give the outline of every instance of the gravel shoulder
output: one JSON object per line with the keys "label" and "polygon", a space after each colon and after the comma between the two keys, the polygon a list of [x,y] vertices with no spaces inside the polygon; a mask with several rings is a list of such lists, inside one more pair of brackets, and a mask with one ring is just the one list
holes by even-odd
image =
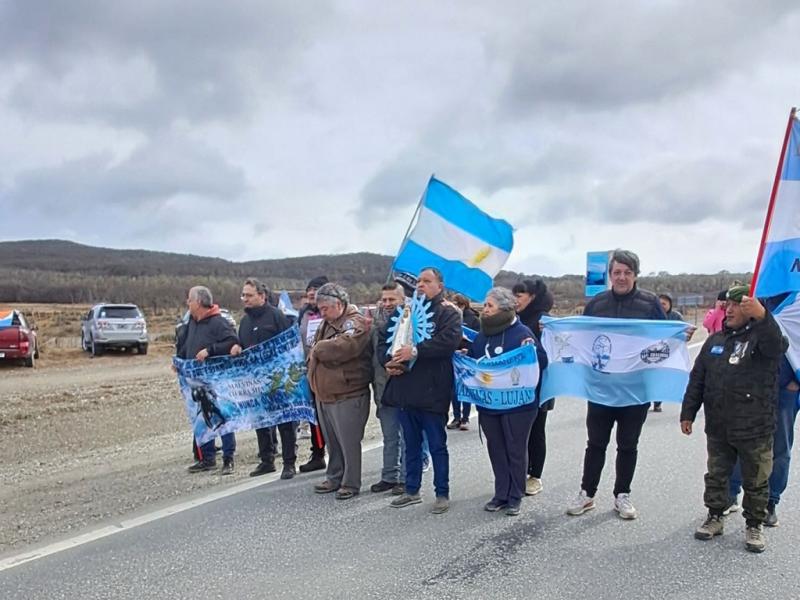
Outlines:
{"label": "gravel shoulder", "polygon": [[[146,355],[110,355],[92,359],[77,352],[73,358],[50,363],[43,359],[34,370],[0,364],[0,432],[5,460],[0,465],[0,504],[3,514],[0,524],[0,555],[14,553],[108,523],[133,512],[142,512],[191,497],[207,489],[225,487],[248,478],[248,473],[258,461],[254,432],[237,433],[237,473],[224,479],[215,472],[191,475],[185,469],[191,462],[191,432],[167,353]],[[381,432],[373,415],[367,425],[365,444],[378,439]],[[308,456],[309,440],[298,440],[299,462]],[[308,481],[317,480],[316,472]]]}

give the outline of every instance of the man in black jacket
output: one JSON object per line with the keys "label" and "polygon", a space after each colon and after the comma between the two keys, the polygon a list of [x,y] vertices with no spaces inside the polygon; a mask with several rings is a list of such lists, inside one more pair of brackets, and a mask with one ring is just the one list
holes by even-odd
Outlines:
{"label": "man in black jacket", "polygon": [[[431,338],[414,347],[404,346],[393,355],[388,355],[388,323],[378,347],[379,356],[389,377],[382,399],[383,405],[399,407],[405,445],[406,492],[390,503],[394,507],[398,508],[421,502],[423,430],[427,437],[433,464],[436,499],[432,510],[436,515],[446,512],[449,507],[449,457],[446,442],[446,424],[454,382],[452,356],[462,340],[461,317],[456,307],[444,303],[444,284],[441,272],[434,268],[425,268],[419,275],[417,292],[431,302],[429,310],[433,315],[429,323]],[[407,366],[413,357],[417,359],[409,371]]]}
{"label": "man in black jacket", "polygon": [[[232,346],[231,355],[237,356],[244,349],[249,348],[266,341],[290,328],[290,323],[283,313],[268,302],[269,292],[268,287],[256,278],[249,278],[244,282],[241,296],[245,313],[239,325],[239,344]],[[274,462],[276,441],[275,426],[256,429],[259,451],[260,464],[249,474],[253,477],[273,472],[277,469]],[[296,448],[296,422],[288,422],[277,425],[280,433],[283,467],[281,479],[291,479],[295,476]]]}
{"label": "man in black jacket", "polygon": [[[616,478],[614,488],[614,508],[622,519],[634,519],[639,515],[629,497],[638,454],[638,442],[649,408],[649,403],[623,406],[608,406],[588,401],[586,420],[588,439],[584,460],[583,474],[580,492],[567,508],[567,515],[580,515],[595,507],[594,498],[600,479],[612,430],[616,422],[617,432]],[[598,294],[588,302],[584,310],[584,316],[637,319],[665,320],[665,315],[656,295],[637,288],[636,282],[639,272],[639,258],[634,252],[618,249],[613,252],[609,265],[612,289]]]}
{"label": "man in black jacket", "polygon": [[752,552],[761,552],[766,548],[762,525],[768,515],[769,484],[773,455],[773,438],[776,422],[779,365],[788,345],[774,319],[758,300],[747,296],[748,286],[734,286],[729,290],[723,330],[709,336],[696,359],[684,397],[680,418],[682,432],[690,436],[697,411],[704,405],[708,457],[704,501],[709,512],[706,520],[695,532],[696,539],[707,540],[723,533],[723,512],[729,504],[729,479],[738,457],[742,471],[744,494],[742,505],[746,524],[746,549]]}
{"label": "man in black jacket", "polygon": [[[179,337],[177,353],[178,358],[203,361],[210,357],[227,355],[238,340],[232,325],[221,314],[219,308],[213,301],[213,297],[209,289],[203,286],[195,286],[189,290],[187,304],[190,314],[190,319],[186,327],[186,334]],[[211,470],[216,466],[215,451],[215,443],[213,439],[198,447],[198,461],[188,468],[189,472],[199,472]],[[221,475],[232,474],[234,469],[234,455],[236,444],[234,432],[222,436],[223,466]]]}

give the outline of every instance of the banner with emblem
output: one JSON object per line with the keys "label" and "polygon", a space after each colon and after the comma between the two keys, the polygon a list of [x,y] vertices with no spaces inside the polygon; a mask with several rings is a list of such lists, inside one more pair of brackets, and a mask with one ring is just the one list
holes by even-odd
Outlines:
{"label": "banner with emblem", "polygon": [[316,422],[311,393],[307,382],[305,361],[299,330],[297,325],[258,345],[243,351],[239,356],[212,357],[204,361],[173,359],[186,409],[198,445],[211,440],[216,436],[237,431],[273,426],[282,423],[301,420]]}
{"label": "banner with emblem", "polygon": [[687,324],[679,321],[658,321],[577,316],[558,319],[544,316],[541,320],[543,329],[542,340],[549,362],[543,378],[541,397],[573,396],[608,406],[627,406],[659,401],[682,402],[691,365],[686,340]]}
{"label": "banner with emblem", "polygon": [[536,387],[539,381],[540,371],[534,345],[525,345],[516,349],[491,358],[474,359],[463,354],[454,354],[453,361],[457,400],[486,408],[500,410],[513,408],[534,402],[536,398]]}

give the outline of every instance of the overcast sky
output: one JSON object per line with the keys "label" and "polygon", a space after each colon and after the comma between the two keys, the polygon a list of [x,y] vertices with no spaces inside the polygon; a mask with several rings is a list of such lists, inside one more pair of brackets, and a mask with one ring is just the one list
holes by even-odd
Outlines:
{"label": "overcast sky", "polygon": [[586,251],[625,247],[640,253],[643,271],[696,272],[752,270],[790,106],[799,103],[800,4],[795,1],[505,2],[329,2],[109,1],[0,2],[0,239],[61,238],[93,245],[186,252],[238,260],[360,251],[395,253],[431,172],[517,229],[508,269],[553,275],[583,272]]}

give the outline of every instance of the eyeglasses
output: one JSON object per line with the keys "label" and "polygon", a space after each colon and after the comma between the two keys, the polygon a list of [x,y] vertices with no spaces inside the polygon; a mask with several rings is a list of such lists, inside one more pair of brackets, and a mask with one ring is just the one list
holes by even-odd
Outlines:
{"label": "eyeglasses", "polygon": [[258,294],[248,293],[242,293],[240,297],[242,300],[254,297]]}

